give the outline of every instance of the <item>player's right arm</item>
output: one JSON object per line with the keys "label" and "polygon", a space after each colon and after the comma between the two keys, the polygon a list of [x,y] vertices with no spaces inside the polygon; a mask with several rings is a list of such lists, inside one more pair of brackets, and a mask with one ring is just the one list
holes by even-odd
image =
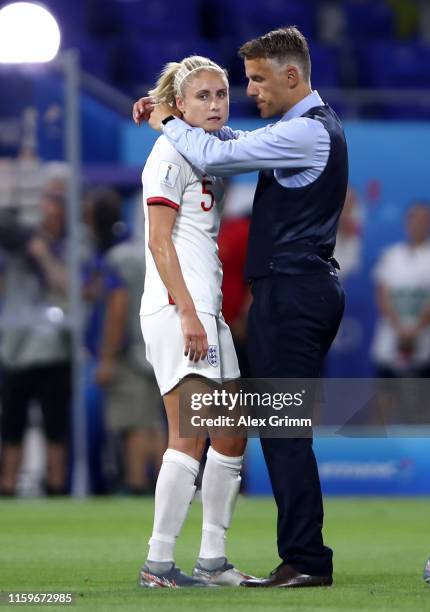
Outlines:
{"label": "player's right arm", "polygon": [[186,285],[172,237],[172,233],[178,211],[170,207],[161,205],[152,205],[148,207],[149,227],[149,248],[154,259],[159,274],[167,290],[177,306],[181,320],[181,324],[184,337],[184,354],[194,361],[207,358],[208,345],[206,332],[198,317],[194,303]]}
{"label": "player's right arm", "polygon": [[[184,169],[185,160],[168,144],[158,142],[158,150],[157,161],[148,168],[147,174],[151,177],[149,192],[146,193],[148,206],[148,245],[161,279],[179,311],[184,339],[184,354],[194,361],[207,358],[208,344],[206,332],[198,317],[192,297],[186,285],[172,236],[185,184]],[[166,180],[166,168],[170,178]]]}

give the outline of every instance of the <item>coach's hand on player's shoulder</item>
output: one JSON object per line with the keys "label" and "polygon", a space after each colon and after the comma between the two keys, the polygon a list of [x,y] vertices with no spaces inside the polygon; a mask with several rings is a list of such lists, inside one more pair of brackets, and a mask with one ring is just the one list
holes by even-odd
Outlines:
{"label": "coach's hand on player's shoulder", "polygon": [[186,311],[181,314],[181,324],[184,337],[184,354],[189,357],[189,359],[195,362],[206,358],[208,350],[208,343],[205,329],[198,317],[196,312]]}

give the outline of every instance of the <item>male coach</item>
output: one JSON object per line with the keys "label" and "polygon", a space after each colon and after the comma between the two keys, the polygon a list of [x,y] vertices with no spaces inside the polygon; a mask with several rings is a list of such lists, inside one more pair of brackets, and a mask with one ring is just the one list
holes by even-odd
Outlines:
{"label": "male coach", "polygon": [[[255,378],[315,378],[320,376],[324,358],[336,334],[344,310],[344,294],[339,282],[333,257],[338,220],[344,203],[348,176],[347,148],[340,119],[310,86],[310,58],[306,39],[294,26],[273,31],[244,44],[238,52],[244,59],[248,83],[247,94],[254,98],[263,118],[281,116],[276,123],[248,133],[224,128],[214,136],[190,126],[172,115],[172,108],[164,105],[153,106],[148,98],[143,98],[134,105],[133,114],[136,123],[148,118],[153,128],[160,129],[181,154],[201,170],[211,175],[227,176],[259,169],[260,173],[254,200],[246,269],[246,276],[252,284],[253,302],[249,316],[248,340],[251,371]],[[311,439],[262,438],[261,442],[278,509],[278,549],[282,562],[266,579],[244,581],[243,585],[249,587],[289,587],[324,586],[332,584],[332,550],[324,545],[322,537],[323,511],[320,483]],[[211,104],[211,115],[216,114],[216,99]]]}

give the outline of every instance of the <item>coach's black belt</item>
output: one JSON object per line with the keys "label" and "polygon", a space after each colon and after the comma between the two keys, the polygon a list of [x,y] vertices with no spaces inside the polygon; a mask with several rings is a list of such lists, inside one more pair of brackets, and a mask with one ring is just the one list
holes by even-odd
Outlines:
{"label": "coach's black belt", "polygon": [[321,247],[315,245],[304,243],[298,243],[289,243],[283,246],[282,251],[284,253],[300,253],[319,256],[322,259],[333,265],[336,269],[340,269],[340,265],[333,255],[333,250],[329,248]]}

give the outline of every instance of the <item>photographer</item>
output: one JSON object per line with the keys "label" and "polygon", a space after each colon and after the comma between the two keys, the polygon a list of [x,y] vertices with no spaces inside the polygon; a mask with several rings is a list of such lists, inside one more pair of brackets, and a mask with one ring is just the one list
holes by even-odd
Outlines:
{"label": "photographer", "polygon": [[87,303],[86,346],[94,366],[94,377],[88,388],[97,387],[102,393],[106,431],[109,442],[118,442],[116,456],[113,463],[116,475],[123,477],[107,484],[132,495],[139,495],[151,492],[151,464],[158,471],[165,445],[160,408],[161,399],[151,366],[146,360],[140,325],[139,313],[145,273],[145,253],[140,243],[132,238],[129,230],[122,219],[122,202],[119,193],[107,188],[97,187],[87,194],[85,210],[86,224],[94,242],[94,254],[84,267],[84,297]]}
{"label": "photographer", "polygon": [[37,228],[29,228],[22,225],[17,217],[9,213],[0,218],[0,246],[3,251],[3,270],[2,289],[3,293],[2,340],[0,352],[3,375],[1,395],[2,403],[1,435],[2,439],[0,490],[3,495],[14,495],[22,457],[22,443],[27,424],[30,402],[37,400],[40,406],[47,443],[47,471],[45,487],[48,494],[64,494],[66,490],[67,443],[69,431],[69,408],[71,396],[70,365],[71,360],[70,343],[66,314],[68,276],[66,268],[65,211],[64,197],[59,193],[47,191],[41,197],[41,221]]}

